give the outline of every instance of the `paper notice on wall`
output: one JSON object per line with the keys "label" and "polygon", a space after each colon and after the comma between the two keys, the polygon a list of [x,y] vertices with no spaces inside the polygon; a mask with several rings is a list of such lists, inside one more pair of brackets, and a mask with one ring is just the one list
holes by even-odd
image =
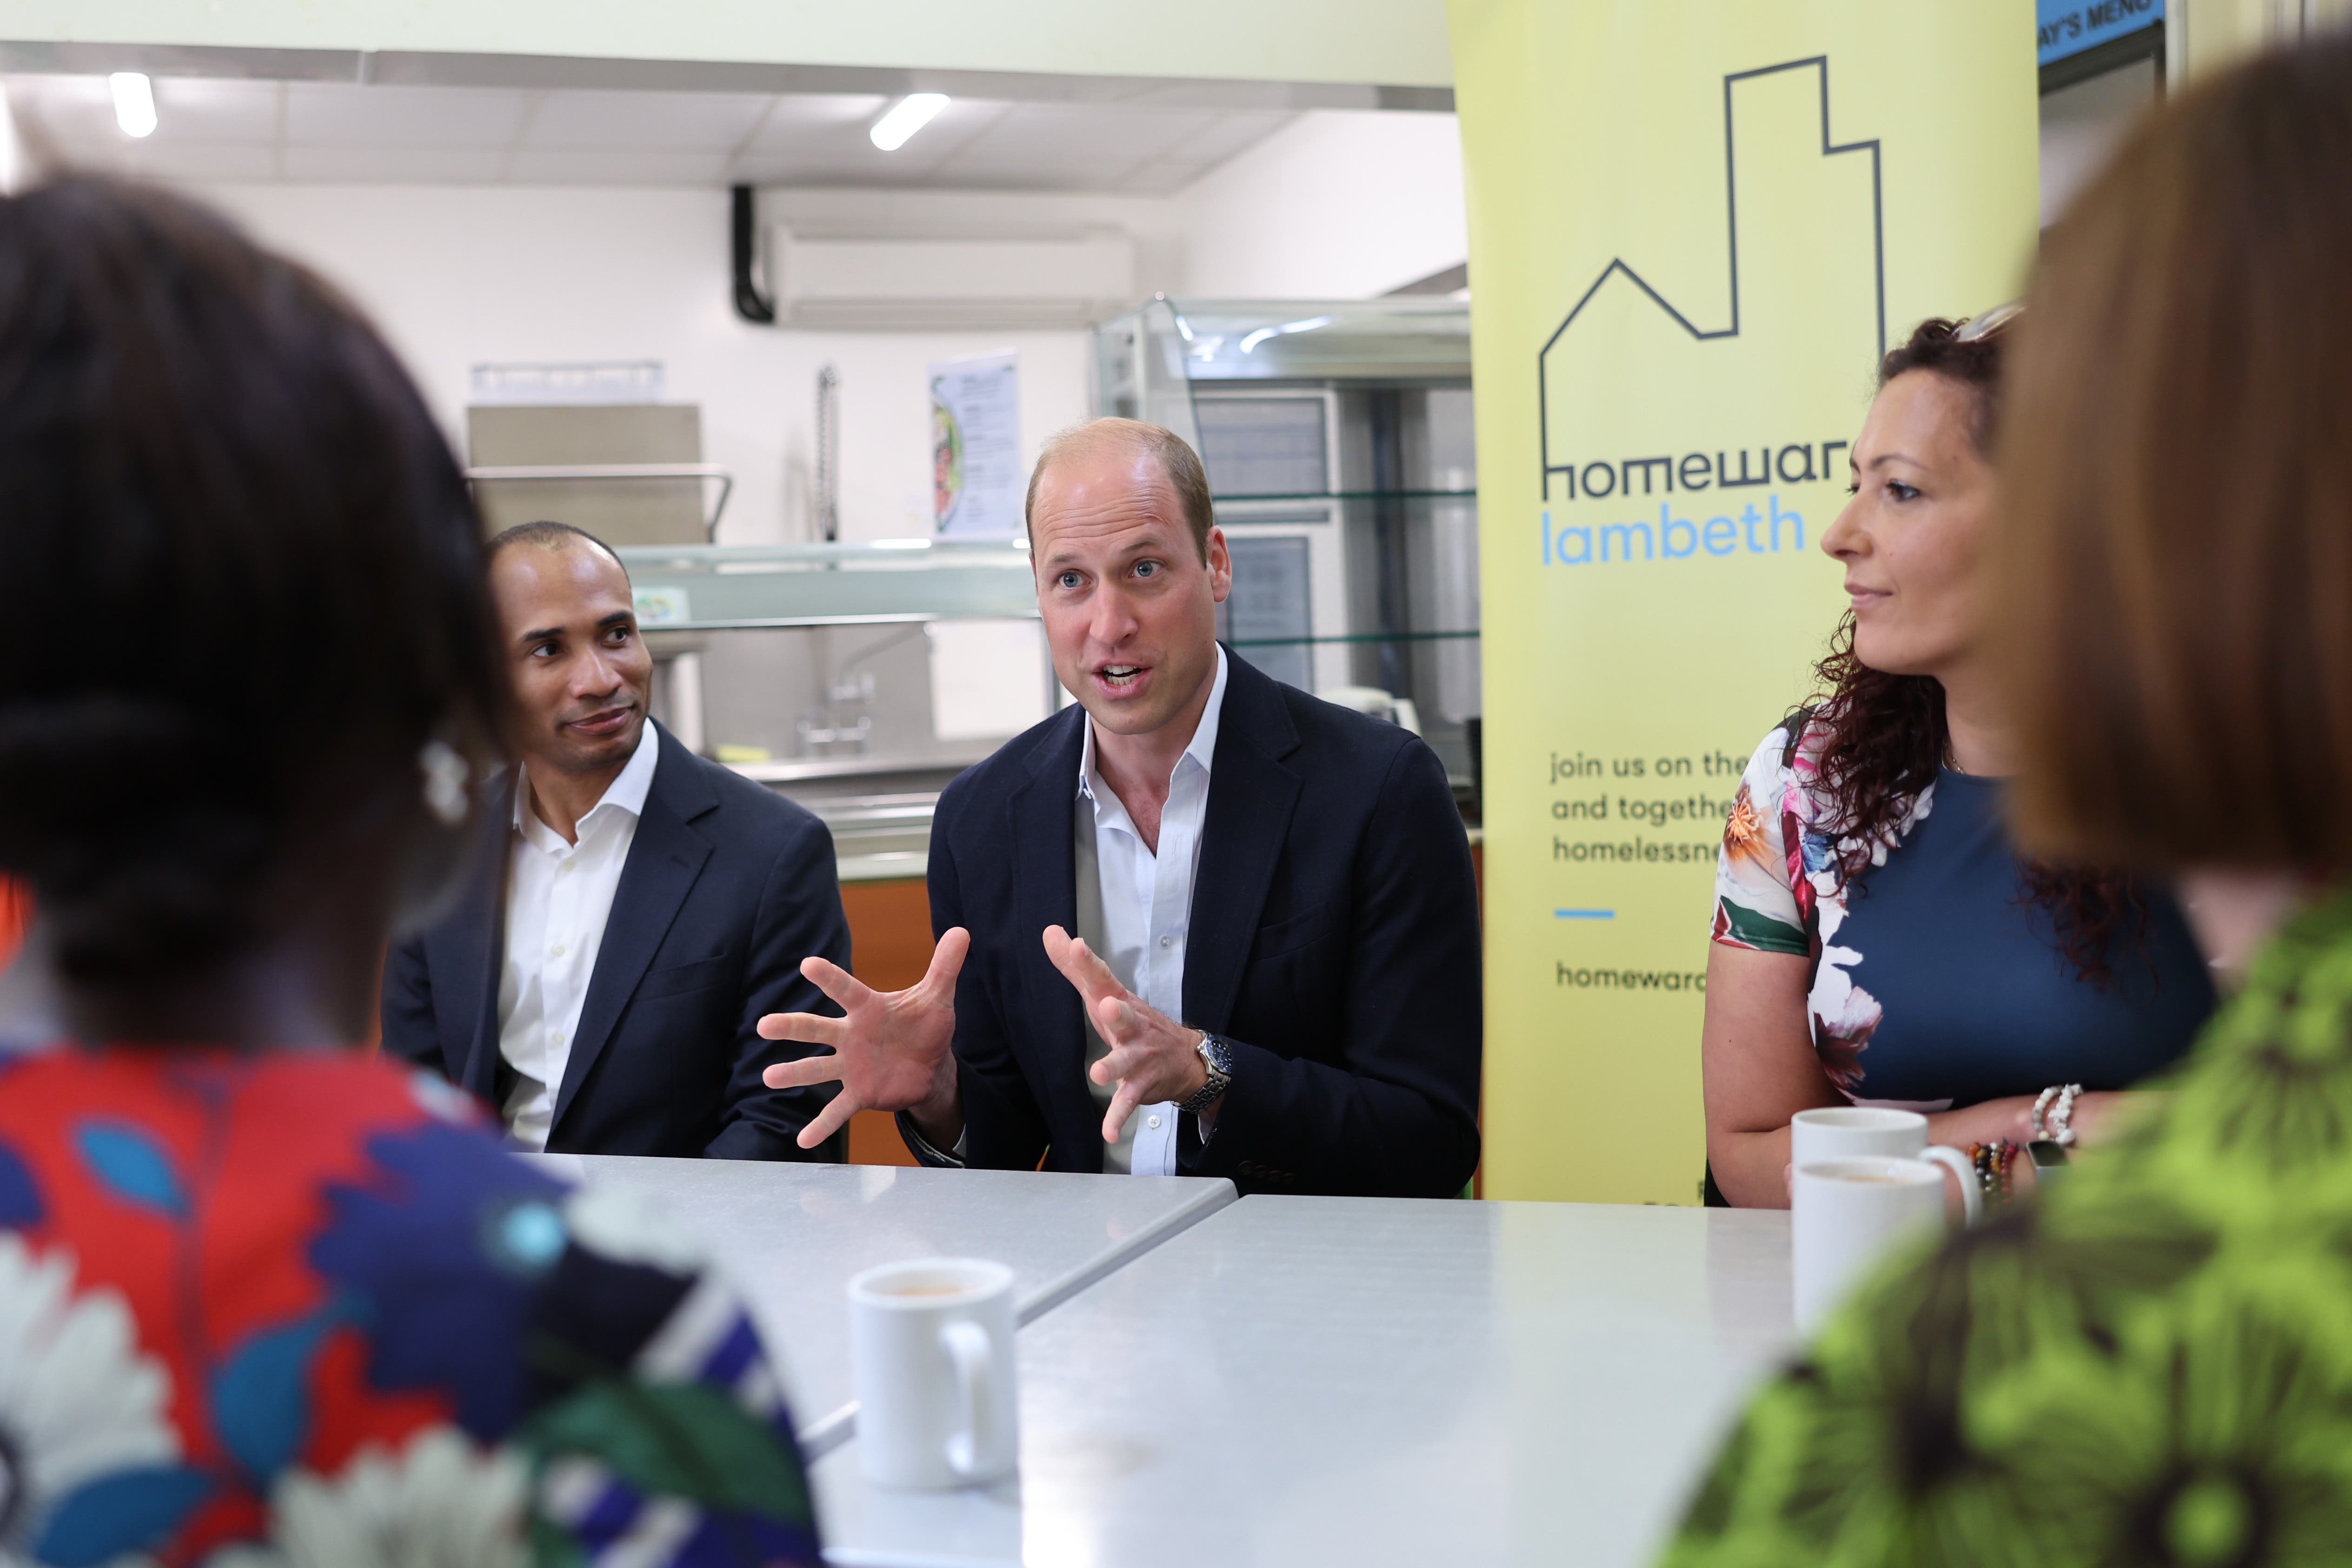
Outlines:
{"label": "paper notice on wall", "polygon": [[1001,739],[1015,735],[1047,717],[1046,670],[1040,623],[1033,619],[933,621],[929,629],[934,733],[939,740]]}
{"label": "paper notice on wall", "polygon": [[1012,538],[1022,534],[1025,479],[1019,437],[1017,355],[1006,353],[932,364],[929,370],[932,405],[934,520],[936,531],[941,535]]}

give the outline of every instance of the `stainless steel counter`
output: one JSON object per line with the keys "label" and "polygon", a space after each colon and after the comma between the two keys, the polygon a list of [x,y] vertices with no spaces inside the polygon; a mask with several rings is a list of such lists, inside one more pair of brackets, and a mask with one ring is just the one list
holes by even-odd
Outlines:
{"label": "stainless steel counter", "polygon": [[903,760],[853,758],[730,764],[742,776],[767,784],[820,816],[833,835],[842,881],[920,879],[926,871],[931,820],[940,794],[955,775],[981,756],[959,759]]}
{"label": "stainless steel counter", "polygon": [[1634,1568],[1655,1552],[1744,1395],[1792,1342],[1786,1213],[1548,1204],[1258,1196],[1244,1197],[1130,1261],[1020,1332],[1021,1472],[997,1488],[936,1494],[892,1492],[864,1482],[854,1439],[813,1468],[830,1562],[846,1568],[1026,1563],[1028,1568],[1456,1564],[1475,1568],[1565,1563]]}
{"label": "stainless steel counter", "polygon": [[[732,764],[742,776],[766,784],[817,815],[833,833],[841,879],[847,882],[921,878],[925,874],[932,817],[940,792],[970,762],[879,763],[873,758]],[[1483,842],[1483,829],[1467,826],[1470,843]]]}

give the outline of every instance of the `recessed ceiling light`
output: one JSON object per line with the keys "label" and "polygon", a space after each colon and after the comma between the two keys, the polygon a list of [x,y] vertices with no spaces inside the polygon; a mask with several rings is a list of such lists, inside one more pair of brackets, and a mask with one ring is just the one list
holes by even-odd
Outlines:
{"label": "recessed ceiling light", "polygon": [[156,130],[158,122],[150,78],[143,73],[118,72],[110,76],[109,80],[119,125],[125,134],[133,138],[145,138]]}
{"label": "recessed ceiling light", "polygon": [[949,101],[948,95],[937,93],[914,93],[902,98],[877,119],[870,129],[869,135],[874,145],[886,152],[898,150],[945,108]]}

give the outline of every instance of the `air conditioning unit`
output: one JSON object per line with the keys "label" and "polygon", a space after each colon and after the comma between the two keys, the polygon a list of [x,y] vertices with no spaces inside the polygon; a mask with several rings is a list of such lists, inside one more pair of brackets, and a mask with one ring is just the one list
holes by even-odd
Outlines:
{"label": "air conditioning unit", "polygon": [[986,238],[940,239],[812,237],[779,226],[772,230],[768,268],[779,324],[814,328],[916,329],[1078,327],[1097,321],[1133,304],[1134,244],[1126,235],[1101,232],[1073,238]]}

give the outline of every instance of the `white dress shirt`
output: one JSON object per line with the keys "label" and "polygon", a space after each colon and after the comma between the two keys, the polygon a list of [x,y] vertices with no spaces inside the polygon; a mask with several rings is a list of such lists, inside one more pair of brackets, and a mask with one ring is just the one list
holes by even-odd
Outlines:
{"label": "white dress shirt", "polygon": [[544,1150],[551,1131],[554,1108],[614,899],[659,758],[657,733],[649,721],[631,758],[599,801],[576,825],[576,843],[568,843],[537,816],[526,774],[518,773],[505,922],[505,946],[498,997],[500,1056],[518,1076],[502,1112],[515,1143],[531,1151]]}
{"label": "white dress shirt", "polygon": [[[1077,787],[1081,806],[1090,807],[1101,926],[1099,943],[1085,931],[1121,984],[1148,1005],[1172,1019],[1181,1021],[1185,952],[1217,734],[1227,683],[1226,658],[1220,646],[1213,685],[1194,736],[1173,767],[1160,816],[1156,852],[1143,841],[1123,803],[1103,781],[1097,763],[1093,724],[1087,719]],[[1118,1143],[1106,1149],[1105,1171],[1168,1176],[1177,1173],[1179,1112],[1173,1101],[1139,1107],[1123,1129]],[[1107,1051],[1088,1019],[1087,1066]],[[1088,1079],[1087,1088],[1106,1112],[1113,1091]],[[1081,809],[1079,831],[1088,819]]]}

